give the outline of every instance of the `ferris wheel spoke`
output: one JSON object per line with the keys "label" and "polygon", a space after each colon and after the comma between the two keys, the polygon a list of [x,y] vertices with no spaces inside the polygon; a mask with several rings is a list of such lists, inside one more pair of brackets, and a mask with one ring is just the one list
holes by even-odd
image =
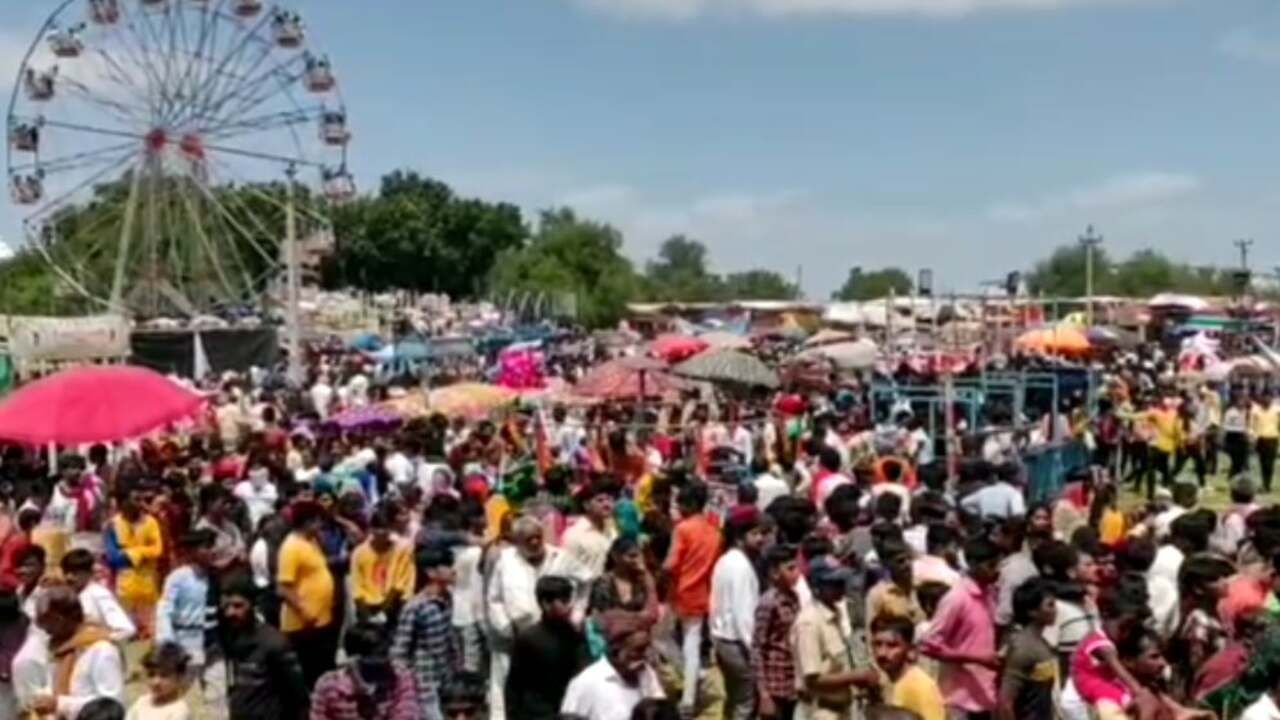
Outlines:
{"label": "ferris wheel spoke", "polygon": [[[305,70],[300,70],[294,74],[279,75],[283,66],[261,76],[256,83],[257,90],[252,94],[245,93],[230,107],[220,112],[220,116],[228,120],[251,113],[275,98],[282,95],[288,97],[291,103],[296,104],[287,89],[303,77]],[[236,100],[231,95],[225,100],[230,103]],[[246,84],[246,89],[253,86]]]}
{"label": "ferris wheel spoke", "polygon": [[131,37],[134,42],[139,66],[142,67],[148,79],[148,103],[153,114],[157,116],[163,110],[165,87],[158,64],[155,60],[149,44],[143,32],[139,30],[134,20],[125,24],[125,28],[132,33],[121,31],[121,37]]}
{"label": "ferris wheel spoke", "polygon": [[150,102],[146,95],[145,85],[140,85],[136,79],[124,69],[122,65],[115,59],[111,53],[100,48],[96,50],[103,62],[103,74],[109,79],[126,90],[142,105],[148,106],[146,110],[150,111]]}
{"label": "ferris wheel spoke", "polygon": [[[200,215],[191,196],[183,193],[182,198],[184,208],[190,221],[195,229],[195,234],[204,248],[210,263],[215,273],[228,295],[234,295],[235,291],[230,282],[222,265],[221,253],[217,252],[206,231],[205,224]],[[193,174],[187,173],[187,180],[192,183],[196,183],[200,181]]]}
{"label": "ferris wheel spoke", "polygon": [[204,148],[208,151],[214,151],[222,154],[275,163],[289,166],[289,165],[321,168],[321,163],[297,157],[292,157],[270,153],[240,148],[222,144],[207,144]]}
{"label": "ferris wheel spoke", "polygon": [[131,150],[121,156],[115,161],[98,170],[82,180],[72,188],[49,200],[33,211],[28,214],[28,220],[40,218],[53,209],[63,207],[67,201],[83,190],[97,184],[110,173],[124,166],[137,155],[137,151]]}
{"label": "ferris wheel spoke", "polygon": [[[238,41],[231,45],[224,56],[214,64],[214,58],[210,57],[210,71],[193,94],[192,110],[198,115],[208,105],[215,89],[221,78],[221,73],[243,53],[244,49],[248,47],[256,40],[261,41],[257,33],[266,25],[270,17],[270,13],[263,13],[262,17],[256,22],[252,28],[246,29]],[[191,118],[181,118],[187,120]]]}
{"label": "ferris wheel spoke", "polygon": [[118,22],[111,26],[111,37],[115,39],[122,56],[122,62],[115,62],[113,57],[109,62],[117,66],[117,70],[127,77],[133,77],[123,68],[127,65],[139,68],[142,76],[141,80],[138,84],[138,90],[150,114],[154,116],[156,112],[155,99],[152,95],[152,90],[158,83],[150,63],[147,59],[140,46],[135,42],[131,42],[134,38],[122,28],[125,22]]}
{"label": "ferris wheel spoke", "polygon": [[[214,157],[213,162],[217,165],[221,172],[264,201],[275,206],[284,212],[288,212],[288,205],[275,196],[261,190],[259,184],[251,182],[244,178],[227,163]],[[310,219],[320,225],[328,225],[329,221],[321,215],[313,211],[311,203],[295,202],[294,209],[300,214]]]}
{"label": "ferris wheel spoke", "polygon": [[94,150],[40,159],[30,162],[12,165],[10,170],[18,173],[40,169],[47,176],[70,170],[77,170],[92,166],[102,162],[109,162],[116,158],[122,151],[137,146],[133,141],[109,146]]}
{"label": "ferris wheel spoke", "polygon": [[[253,249],[267,262],[273,264],[278,261],[264,251],[256,241],[252,232],[248,231],[228,208],[206,184],[197,182],[196,186],[224,220],[247,240]],[[261,228],[260,223],[252,213],[247,213],[247,216],[257,221]],[[266,232],[267,237],[271,235]]]}
{"label": "ferris wheel spoke", "polygon": [[286,66],[294,61],[273,65],[271,69],[260,74],[256,74],[270,55],[271,46],[263,43],[260,47],[260,52],[251,60],[246,61],[242,58],[237,64],[234,72],[223,72],[211,88],[208,102],[205,106],[208,113],[216,114],[222,111],[227,103],[243,94],[247,89],[259,86],[265,83],[273,71]]}
{"label": "ferris wheel spoke", "polygon": [[[207,4],[199,7],[199,33],[193,50],[190,40],[189,35],[196,35],[194,31],[188,32],[188,24],[184,21],[182,25],[184,41],[184,49],[188,58],[183,75],[179,82],[179,87],[183,93],[189,95],[194,93],[198,80],[205,64],[205,52],[206,44],[209,39],[211,28],[215,30],[218,24],[217,19],[217,9],[211,9]],[[225,1],[219,0],[219,9]]]}
{"label": "ferris wheel spoke", "polygon": [[64,76],[60,80],[64,87],[81,100],[109,114],[126,126],[133,127],[145,126],[148,122],[145,118],[138,115],[136,109],[119,101],[105,96],[92,89],[87,85],[73,78]]}
{"label": "ferris wheel spoke", "polygon": [[49,127],[84,133],[111,137],[126,138],[141,142],[146,140],[146,135],[133,131],[111,129],[77,123],[73,123],[45,117],[44,125]]}
{"label": "ferris wheel spoke", "polygon": [[227,124],[201,127],[197,130],[209,139],[227,139],[276,129],[289,126],[311,123],[318,119],[320,109],[316,108],[277,112],[245,119]]}

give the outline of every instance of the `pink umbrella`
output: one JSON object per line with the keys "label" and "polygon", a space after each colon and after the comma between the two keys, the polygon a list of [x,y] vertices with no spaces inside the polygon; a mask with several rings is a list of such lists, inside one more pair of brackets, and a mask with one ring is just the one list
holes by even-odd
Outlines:
{"label": "pink umbrella", "polygon": [[50,443],[77,444],[117,441],[142,435],[175,421],[189,417],[198,411],[205,402],[204,396],[184,388],[166,377],[146,368],[127,366],[96,366],[67,370],[47,377],[21,388],[0,405],[0,438],[35,445]]}
{"label": "pink umbrella", "polygon": [[710,345],[705,341],[699,338],[675,334],[665,334],[657,337],[650,345],[649,353],[670,363],[681,362],[707,349]]}

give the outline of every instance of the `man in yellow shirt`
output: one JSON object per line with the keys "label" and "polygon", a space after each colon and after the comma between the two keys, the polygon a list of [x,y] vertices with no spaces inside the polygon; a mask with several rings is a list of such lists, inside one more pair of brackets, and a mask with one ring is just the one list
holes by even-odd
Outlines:
{"label": "man in yellow shirt", "polygon": [[299,657],[307,687],[312,688],[321,675],[335,667],[340,623],[336,622],[334,605],[335,583],[319,539],[324,520],[325,509],[315,502],[299,502],[291,507],[292,532],[287,536],[279,551],[277,574],[278,591],[283,601],[280,628]]}
{"label": "man in yellow shirt", "polygon": [[414,595],[416,576],[412,545],[407,541],[392,534],[395,510],[392,506],[383,505],[373,514],[370,524],[371,535],[354,550],[351,557],[353,594],[358,618],[364,620],[381,616],[384,625],[393,626],[404,602]]}
{"label": "man in yellow shirt", "polygon": [[944,702],[938,684],[914,662],[914,626],[911,621],[900,617],[883,616],[873,622],[871,628],[871,640],[873,657],[882,674],[882,699],[887,705],[912,711],[923,720],[945,720],[947,716]]}
{"label": "man in yellow shirt", "polygon": [[[1182,445],[1183,433],[1183,423],[1178,411],[1176,398],[1169,396],[1160,401],[1146,412],[1146,418],[1154,432],[1150,442],[1150,455],[1153,471],[1160,475],[1160,484],[1165,487],[1171,486],[1173,479],[1173,464],[1178,450]],[[1153,495],[1152,475],[1148,473],[1148,497]]]}
{"label": "man in yellow shirt", "polygon": [[1256,444],[1264,492],[1270,493],[1273,479],[1277,454],[1277,447],[1280,442],[1280,399],[1262,396],[1254,403],[1249,414],[1250,432]]}
{"label": "man in yellow shirt", "polygon": [[121,510],[112,521],[112,530],[119,553],[128,559],[128,565],[118,571],[116,578],[116,594],[121,606],[130,617],[138,631],[137,638],[144,639],[151,637],[154,626],[155,609],[160,593],[160,579],[158,575],[158,564],[163,551],[162,536],[158,521],[152,516],[143,512],[146,501],[145,493],[136,486],[123,488],[118,495]]}
{"label": "man in yellow shirt", "polygon": [[883,544],[881,550],[884,554],[882,562],[889,572],[889,577],[875,585],[867,595],[866,619],[869,625],[879,618],[886,616],[905,618],[914,624],[925,620],[926,616],[917,598],[914,588],[913,568],[910,548],[904,542],[892,541]]}

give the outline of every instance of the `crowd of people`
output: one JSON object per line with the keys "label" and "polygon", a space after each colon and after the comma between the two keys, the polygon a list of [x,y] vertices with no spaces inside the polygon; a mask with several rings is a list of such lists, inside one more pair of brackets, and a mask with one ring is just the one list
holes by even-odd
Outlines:
{"label": "crowd of people", "polygon": [[[0,718],[326,720],[885,719],[1280,719],[1280,506],[1266,505],[1280,432],[1280,403],[1209,386],[1180,393],[1117,369],[1095,413],[1084,402],[1047,413],[1042,422],[956,433],[950,446],[906,405],[878,415],[857,385],[815,395],[757,395],[732,402],[513,408],[485,421],[431,416],[392,429],[337,431],[322,422],[341,408],[368,403],[374,394],[359,371],[324,368],[299,392],[235,376],[221,378],[206,418],[139,443],[65,451],[53,462],[33,449],[6,448],[0,470]],[[1049,502],[1030,502],[1020,450],[1045,442],[1079,442],[1093,451]],[[1226,452],[1231,506],[1219,512],[1200,505]],[[1125,481],[1147,492],[1147,502],[1121,506]]]}

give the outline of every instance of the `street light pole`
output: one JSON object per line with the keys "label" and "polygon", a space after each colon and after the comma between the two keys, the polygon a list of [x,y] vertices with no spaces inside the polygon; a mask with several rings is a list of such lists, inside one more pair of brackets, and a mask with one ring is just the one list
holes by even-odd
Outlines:
{"label": "street light pole", "polygon": [[1085,234],[1079,237],[1079,243],[1085,249],[1086,271],[1086,320],[1089,327],[1094,326],[1094,249],[1102,243],[1103,237],[1096,233],[1094,226],[1090,224],[1086,229]]}

